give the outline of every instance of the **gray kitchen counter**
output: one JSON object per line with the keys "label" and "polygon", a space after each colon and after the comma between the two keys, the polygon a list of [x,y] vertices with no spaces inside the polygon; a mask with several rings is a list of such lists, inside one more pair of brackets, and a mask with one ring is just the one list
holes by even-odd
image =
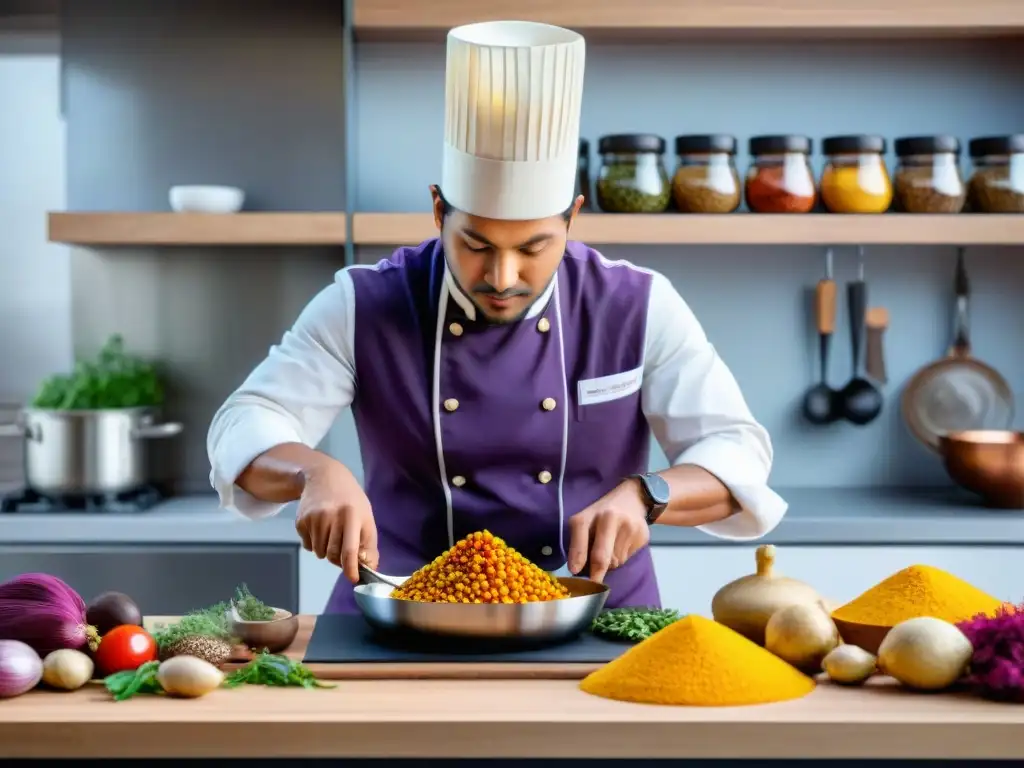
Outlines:
{"label": "gray kitchen counter", "polygon": [[[776,490],[790,503],[789,511],[780,525],[760,542],[790,545],[974,545],[983,544],[1024,545],[1024,511],[988,510],[968,494],[954,489],[784,488]],[[289,505],[279,516],[255,522],[218,508],[215,495],[183,496],[160,504],[149,511],[126,515],[86,514],[0,514],[0,544],[147,543],[217,544],[299,544],[294,528],[294,505]],[[696,545],[727,546],[734,544],[691,529],[656,526],[651,533],[654,545]]]}

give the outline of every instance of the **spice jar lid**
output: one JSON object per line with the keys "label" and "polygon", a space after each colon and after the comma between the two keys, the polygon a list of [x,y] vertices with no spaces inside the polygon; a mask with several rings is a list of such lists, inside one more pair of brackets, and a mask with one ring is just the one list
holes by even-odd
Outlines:
{"label": "spice jar lid", "polygon": [[1003,155],[1024,153],[1024,134],[1014,134],[1005,136],[981,137],[971,140],[969,144],[969,152],[972,157],[980,157],[994,155]]}
{"label": "spice jar lid", "polygon": [[822,152],[826,155],[835,155],[869,153],[885,154],[886,150],[886,141],[884,137],[876,135],[843,135],[827,137],[822,142]]}
{"label": "spice jar lid", "polygon": [[896,155],[902,157],[906,156],[942,153],[950,153],[959,155],[961,149],[959,139],[950,135],[902,137],[895,140],[894,147]]}
{"label": "spice jar lid", "polygon": [[749,154],[756,155],[791,153],[799,153],[810,154],[812,150],[812,141],[809,137],[798,135],[763,135],[749,138]]}
{"label": "spice jar lid", "polygon": [[678,135],[675,140],[675,149],[677,155],[715,153],[735,154],[737,147],[737,141],[735,137],[723,134],[715,134],[699,135]]}
{"label": "spice jar lid", "polygon": [[584,155],[589,154],[590,150],[589,140],[582,138],[579,141],[579,154]]}
{"label": "spice jar lid", "polygon": [[603,136],[599,141],[599,153],[656,153],[660,154],[664,153],[666,146],[665,140],[659,136],[651,134],[619,134]]}

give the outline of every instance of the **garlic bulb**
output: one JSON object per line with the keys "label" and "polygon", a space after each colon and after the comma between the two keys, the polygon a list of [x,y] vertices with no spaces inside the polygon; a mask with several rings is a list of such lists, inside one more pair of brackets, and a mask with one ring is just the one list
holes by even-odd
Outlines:
{"label": "garlic bulb", "polygon": [[879,647],[878,664],[880,670],[908,687],[923,690],[939,690],[949,687],[964,674],[973,654],[973,647],[970,641],[957,626],[935,617],[917,617],[900,622],[888,632]]}
{"label": "garlic bulb", "polygon": [[65,649],[52,650],[43,660],[43,672],[42,679],[45,684],[54,688],[71,691],[79,689],[91,680],[94,672],[94,662],[89,656],[77,649]]}
{"label": "garlic bulb", "polygon": [[822,668],[831,680],[837,683],[850,685],[862,683],[871,677],[877,670],[875,656],[867,651],[855,645],[843,644],[835,648],[826,655],[822,662]]}
{"label": "garlic bulb", "polygon": [[836,627],[824,606],[820,604],[794,604],[781,609],[771,616],[765,631],[765,648],[780,658],[801,670],[819,670],[825,656],[839,645],[840,637]]}
{"label": "garlic bulb", "polygon": [[782,608],[797,604],[817,604],[821,599],[816,590],[801,581],[778,575],[774,571],[776,548],[772,545],[761,545],[756,550],[756,572],[733,581],[719,589],[713,598],[711,608],[714,619],[760,645],[765,644],[765,628],[772,615]]}

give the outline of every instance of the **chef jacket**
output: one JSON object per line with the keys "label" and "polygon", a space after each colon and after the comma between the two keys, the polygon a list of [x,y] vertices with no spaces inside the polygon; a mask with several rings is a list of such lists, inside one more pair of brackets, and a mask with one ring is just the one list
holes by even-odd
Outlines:
{"label": "chef jacket", "polygon": [[[522,319],[508,324],[489,324],[457,286],[447,266],[440,239],[397,250],[378,264],[347,267],[305,307],[294,325],[217,412],[207,434],[212,482],[223,505],[255,520],[276,514],[284,506],[255,499],[233,483],[253,458],[287,441],[317,447],[343,408],[352,407],[364,470],[364,487],[374,512],[382,572],[405,577],[469,533],[487,528],[547,571],[565,566],[569,518],[614,488],[629,474],[647,471],[652,432],[671,465],[690,464],[706,469],[724,483],[738,503],[736,514],[698,528],[715,537],[739,540],[758,539],[778,525],[788,505],[767,485],[773,454],[770,436],[752,415],[735,380],[682,297],[664,275],[623,261],[611,261],[582,243],[570,242],[554,278]],[[611,591],[606,606],[661,606],[649,546],[605,577]],[[340,574],[326,612],[355,612],[351,583]]]}

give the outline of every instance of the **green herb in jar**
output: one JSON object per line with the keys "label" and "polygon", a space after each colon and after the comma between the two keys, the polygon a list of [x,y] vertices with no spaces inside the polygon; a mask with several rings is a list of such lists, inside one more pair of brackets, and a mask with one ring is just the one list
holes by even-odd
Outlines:
{"label": "green herb in jar", "polygon": [[661,213],[667,209],[671,201],[671,184],[662,160],[665,147],[664,139],[657,136],[642,134],[626,134],[601,137],[598,150],[602,156],[602,164],[595,186],[598,205],[603,211],[615,213]]}

